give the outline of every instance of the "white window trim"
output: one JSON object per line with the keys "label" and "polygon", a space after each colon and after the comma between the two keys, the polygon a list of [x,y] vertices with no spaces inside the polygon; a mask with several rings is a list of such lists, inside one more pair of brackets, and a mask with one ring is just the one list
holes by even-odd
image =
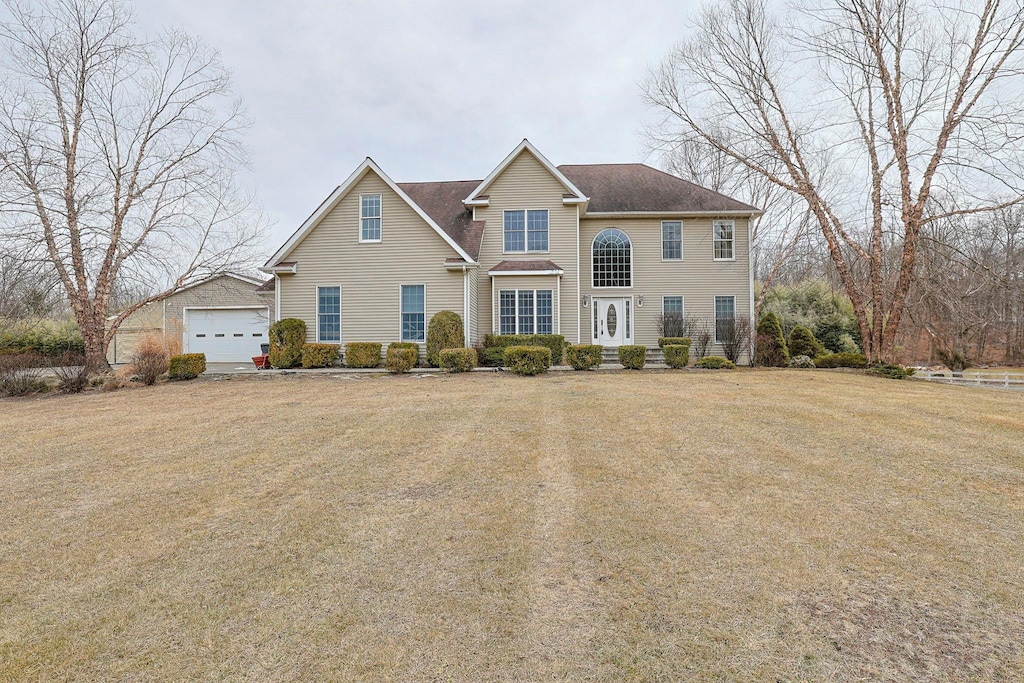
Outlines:
{"label": "white window trim", "polygon": [[[343,335],[343,326],[342,313],[343,309],[342,300],[342,286],[338,284],[315,285],[315,306],[314,310],[316,331],[315,336],[316,343],[335,344],[342,345]],[[332,288],[337,287],[339,291],[339,337],[337,341],[322,341],[320,335],[319,291],[323,288]]]}
{"label": "white window trim", "polygon": [[[635,281],[633,250],[632,239],[625,230],[612,226],[600,229],[594,237],[591,242],[589,253],[590,262],[591,288],[604,291],[617,290],[628,290],[633,289],[633,284]],[[609,229],[616,229],[625,235],[630,245],[630,285],[626,286],[599,286],[595,284],[595,275],[594,266],[593,247],[597,237],[603,232]]]}
{"label": "white window trim", "polygon": [[[715,220],[712,224],[712,253],[714,261],[727,262],[736,260],[736,241],[735,220]],[[724,242],[727,241],[730,243],[732,256],[727,258],[715,257],[715,246],[718,241]],[[720,224],[730,224],[732,237],[730,240],[718,240],[715,234],[715,228]]]}
{"label": "white window trim", "polygon": [[734,295],[715,295],[712,301],[713,309],[714,344],[722,344],[723,342],[717,338],[717,332],[718,331],[717,324],[717,312],[716,300],[719,298],[731,298],[733,301],[733,318],[735,321],[736,315],[736,301],[737,297]]}
{"label": "white window trim", "polygon": [[[399,333],[398,337],[400,342],[405,342],[421,344],[425,344],[428,321],[427,316],[427,288],[425,283],[420,282],[404,283],[399,283],[398,290],[399,288]],[[424,317],[424,340],[406,340],[403,335],[404,331],[404,327],[402,318],[404,314],[402,296],[402,288],[406,286],[423,286],[423,291],[424,309],[423,313]]]}
{"label": "white window trim", "polygon": [[[550,209],[542,208],[528,208],[524,209],[507,209],[502,211],[502,217],[503,221],[502,230],[502,254],[550,254],[551,237],[550,214]],[[528,220],[530,211],[543,211],[547,213],[548,221],[548,249],[544,250],[531,250],[528,248],[529,240],[529,233]],[[524,212],[524,250],[512,251],[505,250],[505,215],[510,212]]]}
{"label": "white window trim", "polygon": [[[381,243],[383,234],[383,195],[380,193],[366,193],[359,195],[359,223],[358,227],[359,233],[359,243]],[[364,218],[371,218],[363,216],[363,197],[378,197],[380,204],[380,228],[381,238],[375,239],[363,239],[362,223]]]}
{"label": "white window trim", "polygon": [[[518,295],[520,291],[529,291],[533,292],[533,308],[534,330],[533,334],[558,334],[557,330],[558,326],[556,322],[558,318],[557,311],[557,301],[554,289],[538,288],[518,288],[514,289],[499,289],[497,296],[497,315],[496,319],[497,335],[506,334],[501,331],[501,292],[514,292],[516,301],[515,312],[515,330],[512,334],[529,334],[518,332],[520,316],[519,309],[519,300]],[[551,317],[552,319],[552,332],[548,333],[541,333],[536,331],[538,328],[538,318],[537,293],[541,291],[550,292],[552,299],[551,303],[552,307]]]}
{"label": "white window trim", "polygon": [[681,295],[662,295],[662,312],[663,316],[666,313],[665,308],[665,300],[668,298],[681,298],[682,309],[681,313],[685,318],[685,296]]}
{"label": "white window trim", "polygon": [[[662,262],[683,262],[685,259],[685,254],[683,222],[682,220],[665,220],[661,222],[662,229],[661,236],[661,257]],[[664,258],[664,227],[666,223],[679,223],[680,227],[680,258]]]}

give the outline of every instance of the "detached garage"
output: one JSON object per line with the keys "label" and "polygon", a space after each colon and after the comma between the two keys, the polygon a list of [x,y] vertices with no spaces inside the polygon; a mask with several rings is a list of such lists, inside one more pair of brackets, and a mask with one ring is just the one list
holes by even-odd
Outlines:
{"label": "detached garage", "polygon": [[274,313],[274,292],[257,279],[231,273],[211,277],[181,290],[163,301],[150,304],[135,312],[122,323],[108,348],[108,361],[112,363],[129,363],[140,338],[148,334],[162,333],[173,342],[180,342],[182,353],[205,353],[209,362],[248,362],[260,352],[260,345],[267,342],[268,329]]}

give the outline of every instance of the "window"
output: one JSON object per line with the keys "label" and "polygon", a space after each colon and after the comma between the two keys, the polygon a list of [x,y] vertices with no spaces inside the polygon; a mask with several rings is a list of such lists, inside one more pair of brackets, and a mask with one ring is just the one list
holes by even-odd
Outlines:
{"label": "window", "polygon": [[631,287],[632,268],[631,263],[631,244],[627,235],[619,229],[611,228],[599,233],[594,240],[592,250],[592,278],[594,287]]}
{"label": "window", "polygon": [[515,211],[504,211],[504,252],[545,252],[549,249],[548,226],[548,210],[519,210]]}
{"label": "window", "polygon": [[420,342],[425,340],[425,285],[401,285],[401,338],[403,342]]}
{"label": "window", "polygon": [[323,343],[339,343],[341,339],[340,312],[340,287],[317,287],[317,341]]}
{"label": "window", "polygon": [[714,260],[730,260],[734,259],[734,221],[728,220],[714,221]]}
{"label": "window", "polygon": [[553,290],[503,290],[499,291],[499,334],[552,334],[554,330],[553,323]]}
{"label": "window", "polygon": [[662,224],[662,260],[683,260],[682,232],[682,221],[664,221]]}
{"label": "window", "polygon": [[360,223],[361,227],[360,238],[361,242],[381,242],[381,211],[382,195],[378,194],[360,196]]}
{"label": "window", "polygon": [[683,304],[683,296],[665,296],[663,299],[663,314],[670,314],[682,316],[684,311]]}
{"label": "window", "polygon": [[715,339],[716,343],[721,343],[729,340],[733,336],[735,316],[735,296],[715,296]]}

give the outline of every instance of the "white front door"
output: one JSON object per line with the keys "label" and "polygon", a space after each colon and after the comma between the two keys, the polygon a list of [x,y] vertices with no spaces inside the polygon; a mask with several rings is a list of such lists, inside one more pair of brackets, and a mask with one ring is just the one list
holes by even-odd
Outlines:
{"label": "white front door", "polygon": [[628,300],[619,298],[613,299],[603,299],[594,299],[595,333],[595,344],[614,347],[625,344],[628,336],[629,316],[627,310]]}

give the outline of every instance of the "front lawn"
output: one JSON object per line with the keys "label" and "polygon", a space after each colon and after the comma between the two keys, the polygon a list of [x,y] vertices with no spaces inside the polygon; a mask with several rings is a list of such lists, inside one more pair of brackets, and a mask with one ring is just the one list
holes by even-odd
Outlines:
{"label": "front lawn", "polygon": [[0,401],[0,680],[668,680],[1015,680],[1024,672],[1024,394],[891,380],[844,372],[738,371],[732,372],[554,373],[534,379],[479,372],[460,376],[281,376],[193,382],[77,396]]}

